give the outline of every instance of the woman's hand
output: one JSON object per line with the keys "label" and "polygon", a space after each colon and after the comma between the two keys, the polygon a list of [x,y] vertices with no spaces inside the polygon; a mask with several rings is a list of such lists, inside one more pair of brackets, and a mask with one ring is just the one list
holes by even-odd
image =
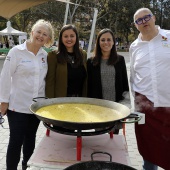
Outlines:
{"label": "woman's hand", "polygon": [[2,117],[4,114],[5,116],[9,105],[9,103],[4,103],[2,102],[0,106],[1,113]]}

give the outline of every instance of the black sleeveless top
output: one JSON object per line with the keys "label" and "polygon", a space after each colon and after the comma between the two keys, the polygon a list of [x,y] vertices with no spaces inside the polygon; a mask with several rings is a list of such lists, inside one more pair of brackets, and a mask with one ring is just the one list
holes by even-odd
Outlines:
{"label": "black sleeveless top", "polygon": [[74,64],[74,53],[68,53],[67,72],[68,70],[67,91],[67,96],[72,96],[76,97],[77,96],[81,97],[82,95],[83,85],[85,80],[87,76],[86,70],[83,64],[79,66],[75,67]]}

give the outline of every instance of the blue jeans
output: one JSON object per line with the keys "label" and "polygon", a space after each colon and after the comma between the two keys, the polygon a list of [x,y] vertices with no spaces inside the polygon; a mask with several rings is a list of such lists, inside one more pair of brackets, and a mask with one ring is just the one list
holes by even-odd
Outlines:
{"label": "blue jeans", "polygon": [[148,161],[144,160],[143,170],[158,170],[158,166]]}

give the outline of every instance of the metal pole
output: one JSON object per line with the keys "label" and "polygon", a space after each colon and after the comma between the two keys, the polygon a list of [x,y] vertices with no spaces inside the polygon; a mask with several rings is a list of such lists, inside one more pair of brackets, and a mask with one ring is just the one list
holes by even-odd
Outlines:
{"label": "metal pole", "polygon": [[94,35],[95,28],[97,17],[98,10],[95,8],[94,7],[94,12],[93,21],[92,25],[90,38],[87,52],[87,57],[88,59],[91,55],[91,51],[92,43]]}
{"label": "metal pole", "polygon": [[69,4],[70,0],[67,0],[68,3],[66,5],[65,17],[63,25],[66,25],[67,24],[68,12],[69,8]]}

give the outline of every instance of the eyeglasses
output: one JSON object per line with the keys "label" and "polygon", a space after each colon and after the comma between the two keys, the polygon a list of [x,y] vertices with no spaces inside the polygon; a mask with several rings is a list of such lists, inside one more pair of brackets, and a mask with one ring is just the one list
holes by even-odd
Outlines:
{"label": "eyeglasses", "polygon": [[143,18],[139,18],[134,22],[138,25],[139,25],[143,24],[143,20],[145,20],[145,22],[149,21],[153,15],[151,14],[147,14],[149,15],[145,15]]}

